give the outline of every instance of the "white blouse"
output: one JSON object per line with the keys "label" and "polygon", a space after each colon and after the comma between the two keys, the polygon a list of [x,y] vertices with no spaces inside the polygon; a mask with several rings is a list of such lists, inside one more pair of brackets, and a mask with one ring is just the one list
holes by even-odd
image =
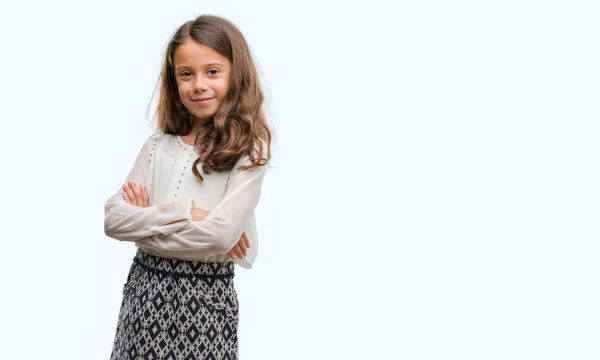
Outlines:
{"label": "white blouse", "polygon": [[[150,254],[173,259],[222,262],[233,261],[245,268],[251,268],[258,254],[258,240],[255,219],[255,209],[259,201],[261,188],[267,165],[244,170],[237,169],[241,165],[250,164],[249,155],[243,155],[230,172],[205,174],[200,163],[197,168],[205,181],[200,180],[193,175],[192,166],[199,154],[192,146],[185,144],[179,136],[159,134],[150,137],[139,152],[134,165],[124,183],[128,180],[147,186],[149,197],[149,207],[144,208],[125,203],[122,188],[106,201],[104,227],[106,235],[117,240],[134,242],[137,247]],[[231,259],[227,254],[239,241],[244,231],[251,245],[244,259]],[[203,221],[192,221],[191,207],[198,207],[211,212]],[[262,140],[264,158],[267,154],[267,144]]]}

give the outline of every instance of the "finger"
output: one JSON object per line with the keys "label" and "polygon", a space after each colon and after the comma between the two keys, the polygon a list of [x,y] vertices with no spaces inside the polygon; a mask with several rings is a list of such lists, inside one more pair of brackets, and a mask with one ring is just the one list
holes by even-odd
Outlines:
{"label": "finger", "polygon": [[231,249],[228,254],[231,258],[235,259],[240,258],[236,253],[236,250],[234,245],[234,248]]}
{"label": "finger", "polygon": [[240,247],[239,243],[237,244],[236,244],[232,250],[233,250],[236,256],[241,259],[242,258],[244,257],[243,253]]}
{"label": "finger", "polygon": [[143,206],[143,197],[141,192],[138,186],[135,182],[131,182],[130,186],[135,194],[138,205],[139,206]]}
{"label": "finger", "polygon": [[122,195],[125,202],[130,204],[131,203],[129,199],[129,197],[128,197],[126,192],[122,192],[124,193]]}
{"label": "finger", "polygon": [[127,184],[123,186],[123,188],[129,198],[131,204],[135,206],[138,206],[136,197],[129,185],[130,184]]}
{"label": "finger", "polygon": [[245,243],[246,248],[250,248],[250,243],[248,238],[245,232],[242,235],[243,239],[244,237]]}
{"label": "finger", "polygon": [[140,186],[142,194],[142,199],[143,207],[149,207],[149,197],[147,188],[143,185]]}
{"label": "finger", "polygon": [[246,241],[242,235],[242,238],[238,244],[243,253],[244,258],[245,257],[247,253]]}
{"label": "finger", "polygon": [[236,245],[237,247],[239,252],[240,258],[242,258],[246,256],[246,249],[242,242],[240,242]]}

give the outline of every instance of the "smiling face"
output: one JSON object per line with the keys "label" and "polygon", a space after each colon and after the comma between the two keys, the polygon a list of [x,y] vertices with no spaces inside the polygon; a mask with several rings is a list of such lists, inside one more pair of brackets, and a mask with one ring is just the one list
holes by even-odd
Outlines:
{"label": "smiling face", "polygon": [[179,96],[184,106],[197,118],[203,120],[209,119],[216,113],[227,93],[229,86],[229,81],[231,70],[231,64],[229,60],[211,48],[192,40],[188,40],[176,48],[174,55],[174,70]]}

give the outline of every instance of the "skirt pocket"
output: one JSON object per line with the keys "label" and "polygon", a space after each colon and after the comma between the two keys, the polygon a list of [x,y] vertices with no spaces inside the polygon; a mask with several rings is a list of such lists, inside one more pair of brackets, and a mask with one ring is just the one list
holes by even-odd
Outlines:
{"label": "skirt pocket", "polygon": [[230,318],[237,318],[238,314],[238,308],[236,304],[232,305],[227,302],[222,300],[217,296],[212,296],[209,294],[203,294],[199,294],[199,299],[203,304],[205,306],[214,311],[221,312]]}
{"label": "skirt pocket", "polygon": [[135,294],[136,284],[137,284],[137,280],[140,275],[138,270],[134,263],[131,267],[127,277],[126,281],[123,285],[122,290],[122,296],[123,294],[121,306],[122,307],[132,294]]}

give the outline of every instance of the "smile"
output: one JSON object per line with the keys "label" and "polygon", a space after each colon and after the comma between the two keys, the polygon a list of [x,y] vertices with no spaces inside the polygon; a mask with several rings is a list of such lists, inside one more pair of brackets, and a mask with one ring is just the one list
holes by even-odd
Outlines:
{"label": "smile", "polygon": [[206,98],[192,99],[193,102],[197,104],[205,104],[210,102],[215,99],[214,98],[214,97],[212,98]]}

